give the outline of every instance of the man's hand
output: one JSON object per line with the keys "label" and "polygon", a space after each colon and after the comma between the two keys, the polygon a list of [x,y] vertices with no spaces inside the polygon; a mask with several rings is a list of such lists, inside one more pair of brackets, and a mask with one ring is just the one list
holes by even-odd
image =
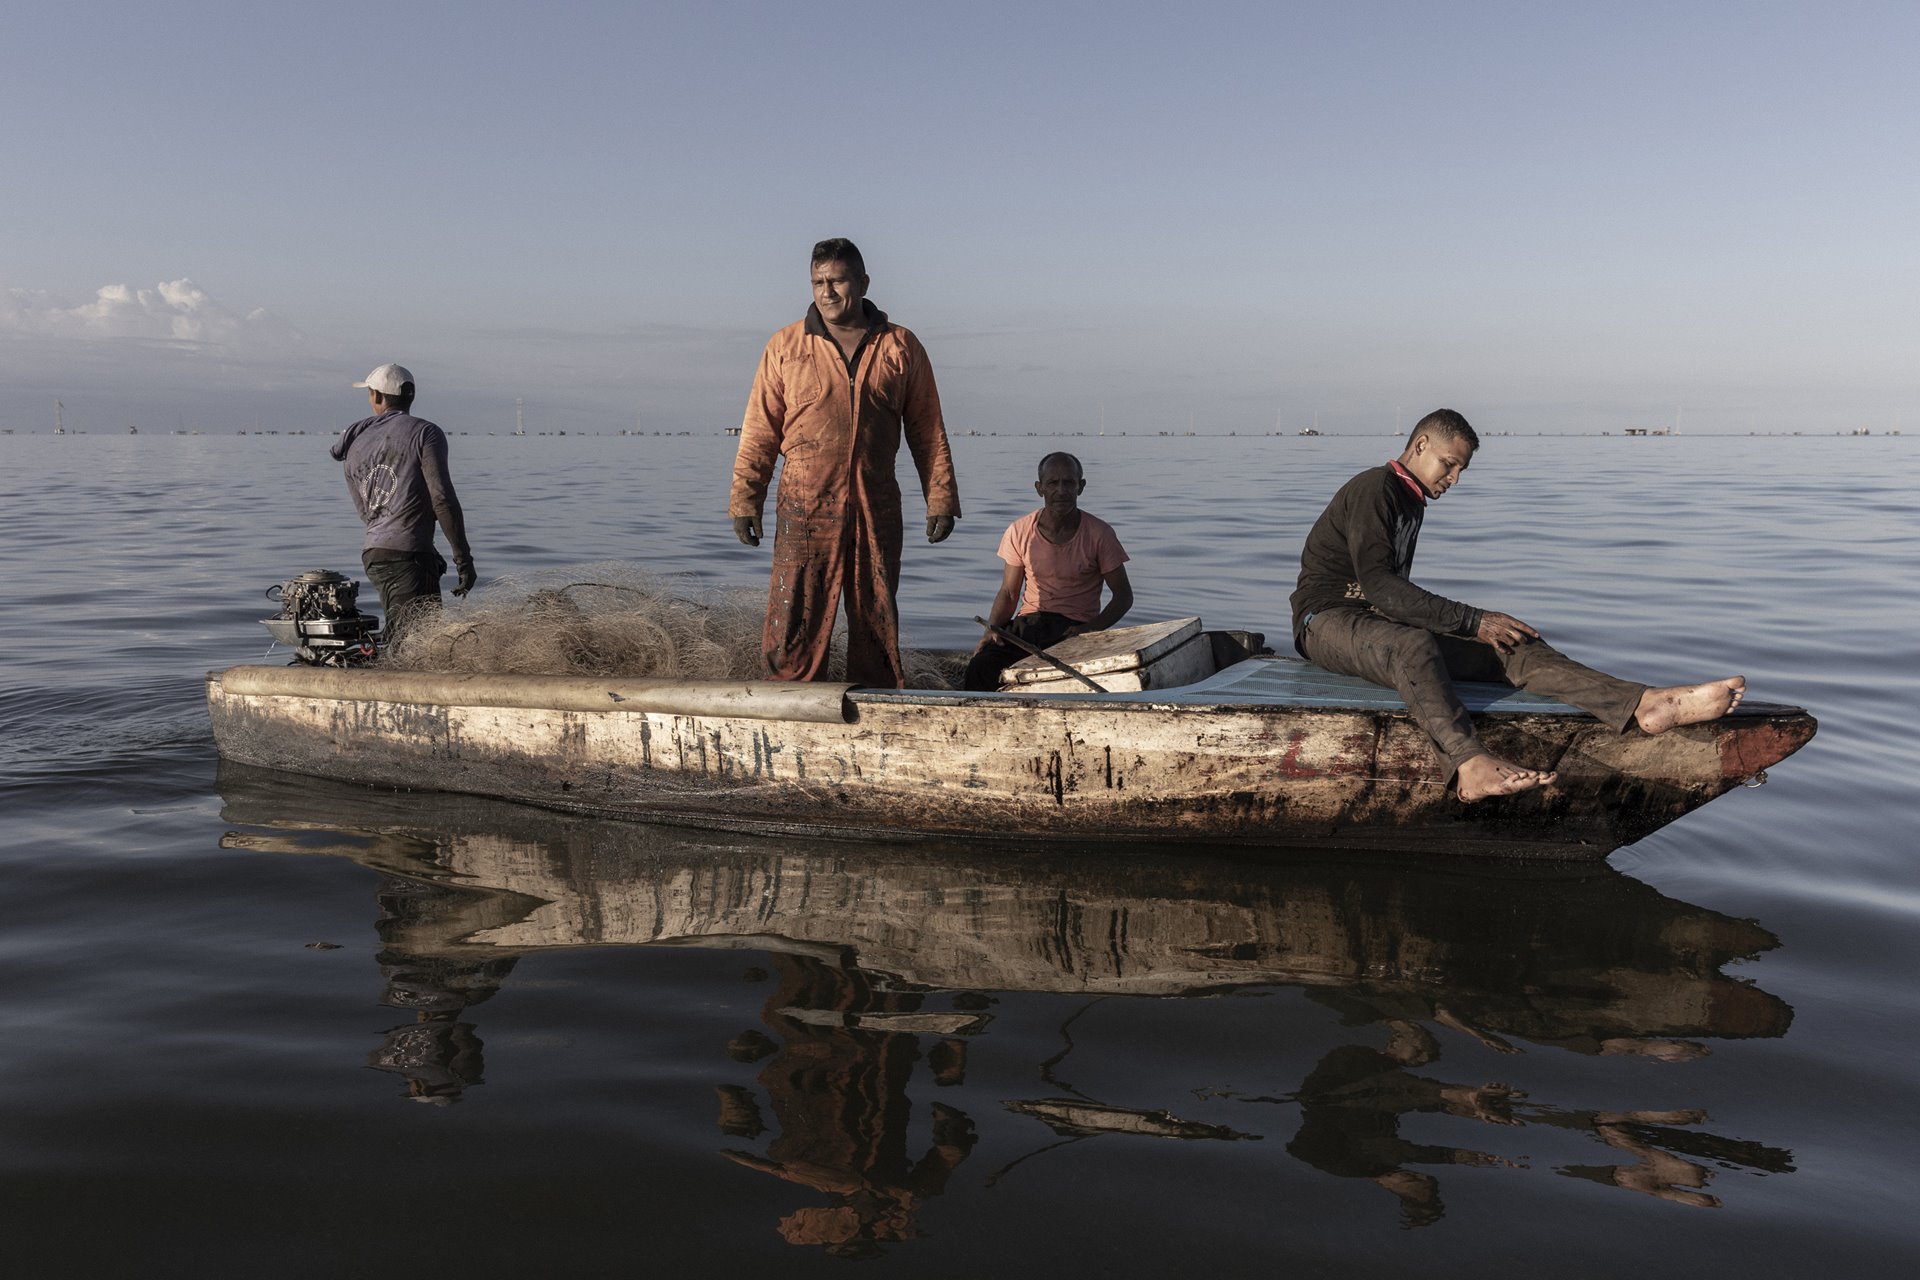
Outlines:
{"label": "man's hand", "polygon": [[452,594],[457,597],[465,597],[477,582],[477,576],[473,564],[469,562],[457,568],[457,584],[453,590]]}
{"label": "man's hand", "polygon": [[757,547],[760,543],[762,534],[761,519],[758,515],[732,517],[733,529],[740,542],[746,545]]}
{"label": "man's hand", "polygon": [[1510,652],[1528,639],[1539,639],[1540,635],[1533,627],[1510,615],[1495,611],[1484,611],[1474,639],[1492,646],[1502,653]]}
{"label": "man's hand", "polygon": [[937,515],[927,517],[927,538],[930,543],[938,543],[944,540],[951,534],[954,524],[954,517],[950,515]]}

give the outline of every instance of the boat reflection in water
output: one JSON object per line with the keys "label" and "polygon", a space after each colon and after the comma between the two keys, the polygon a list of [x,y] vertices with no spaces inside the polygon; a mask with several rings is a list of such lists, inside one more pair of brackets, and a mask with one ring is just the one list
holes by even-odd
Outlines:
{"label": "boat reflection in water", "polygon": [[[1718,1205],[1707,1186],[1714,1171],[1790,1172],[1790,1152],[1706,1132],[1702,1110],[1571,1108],[1539,1102],[1504,1084],[1452,1079],[1435,1068],[1444,1031],[1501,1051],[1531,1046],[1680,1063],[1709,1053],[1702,1039],[1782,1036],[1792,1017],[1785,1002],[1721,970],[1778,944],[1762,926],[1677,901],[1605,866],[1435,866],[1427,860],[1286,857],[1280,861],[1203,853],[1023,851],[952,843],[900,845],[771,840],[582,818],[472,798],[383,793],[222,764],[228,848],[345,856],[380,873],[378,932],[386,1002],[415,1015],[389,1032],[370,1065],[404,1076],[410,1097],[445,1104],[482,1081],[482,1044],[469,1017],[527,953],[585,945],[705,946],[764,952],[773,987],[761,1020],[725,1048],[737,1062],[759,1062],[758,1090],[719,1084],[719,1125],[729,1158],[825,1195],[780,1221],[786,1239],[855,1255],[913,1235],[917,1207],[942,1192],[979,1143],[965,1102],[1033,1118],[1033,1145],[995,1159],[989,1182],[1051,1143],[1121,1135],[1233,1142],[1272,1136],[1293,1158],[1333,1176],[1369,1179],[1397,1198],[1404,1223],[1421,1226],[1442,1215],[1436,1167],[1518,1165],[1494,1153],[1413,1140],[1402,1123],[1420,1113],[1583,1133],[1604,1158],[1552,1171],[1689,1205]],[[1349,1028],[1290,1093],[1211,1092],[1241,1116],[1284,1116],[1269,1134],[1104,1103],[1061,1084],[1053,1061],[1039,1069],[1060,1095],[983,1102],[960,1087],[930,1105],[931,1126],[910,1126],[910,1085],[963,1086],[1000,992],[1181,998],[1275,986],[1300,987]]]}

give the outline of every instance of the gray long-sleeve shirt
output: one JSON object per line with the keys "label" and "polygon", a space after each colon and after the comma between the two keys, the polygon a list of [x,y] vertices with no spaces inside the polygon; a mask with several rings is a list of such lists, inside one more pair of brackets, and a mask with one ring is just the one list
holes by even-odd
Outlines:
{"label": "gray long-sleeve shirt", "polygon": [[456,570],[472,562],[464,527],[464,516],[447,469],[447,442],[439,426],[395,409],[350,425],[330,450],[332,456],[343,463],[346,480],[357,510],[366,527],[364,551],[422,552],[433,549],[433,527],[436,520],[446,535]]}

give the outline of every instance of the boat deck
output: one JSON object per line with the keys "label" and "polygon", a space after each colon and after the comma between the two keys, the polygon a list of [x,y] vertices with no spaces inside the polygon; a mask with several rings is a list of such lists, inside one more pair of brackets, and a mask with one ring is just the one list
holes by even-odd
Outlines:
{"label": "boat deck", "polygon": [[[1230,706],[1240,708],[1330,707],[1375,710],[1405,710],[1405,704],[1395,691],[1356,677],[1336,674],[1295,657],[1261,656],[1240,661],[1199,682],[1175,688],[1131,692],[995,693],[917,689],[894,691],[852,689],[847,696],[856,703],[917,703],[948,699],[1039,700],[1049,703],[1136,704],[1149,707]],[[1500,684],[1461,682],[1454,687],[1465,705],[1473,712],[1499,711],[1532,714],[1582,714],[1576,707]]]}
{"label": "boat deck", "polygon": [[[1148,707],[1321,708],[1387,711],[1405,711],[1406,705],[1396,691],[1357,677],[1333,673],[1299,658],[1265,655],[1242,660],[1199,682],[1175,688],[1132,692],[1032,694],[1026,691],[993,693],[930,689],[888,690],[850,689],[847,696],[854,703],[911,703],[978,699],[1138,705]],[[1586,715],[1569,704],[1497,683],[1456,681],[1454,689],[1469,712],[1535,715]],[[1798,707],[1748,701],[1731,713],[1734,718],[1801,712]]]}

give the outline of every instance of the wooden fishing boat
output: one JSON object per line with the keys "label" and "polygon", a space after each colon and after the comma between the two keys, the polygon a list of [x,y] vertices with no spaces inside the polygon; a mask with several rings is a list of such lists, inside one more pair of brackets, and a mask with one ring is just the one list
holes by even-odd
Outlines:
{"label": "wooden fishing boat", "polygon": [[1438,778],[1430,745],[1395,693],[1288,658],[1246,655],[1238,633],[1210,632],[1201,638],[1220,659],[1213,674],[1175,687],[1099,692],[1027,692],[880,690],[841,684],[436,674],[363,668],[239,666],[210,674],[206,685],[215,739],[225,759],[376,786],[485,795],[568,810],[719,828],[899,836],[944,834],[1050,840],[1199,841],[1565,859],[1596,859],[1753,780],[1812,738],[1817,722],[1799,708],[1748,703],[1723,720],[1659,734],[1616,733],[1576,709],[1499,685],[1460,686],[1489,749],[1532,767],[1558,770],[1553,787],[1463,805]]}

